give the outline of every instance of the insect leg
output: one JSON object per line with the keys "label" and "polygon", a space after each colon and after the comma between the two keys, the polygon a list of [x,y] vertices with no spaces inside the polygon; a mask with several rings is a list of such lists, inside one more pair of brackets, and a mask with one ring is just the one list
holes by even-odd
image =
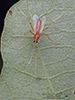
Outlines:
{"label": "insect leg", "polygon": [[12,35],[13,37],[22,36],[23,36],[29,33],[29,32],[33,35],[35,34],[31,32],[33,31],[29,31],[24,34],[22,35]]}
{"label": "insect leg", "polygon": [[35,63],[35,68],[37,71],[37,53],[36,51]]}
{"label": "insect leg", "polygon": [[35,34],[31,31],[29,31],[24,34],[25,35],[29,33],[29,32],[33,35]]}
{"label": "insect leg", "polygon": [[58,44],[59,44],[59,43],[49,38],[48,34],[42,34],[39,36],[47,36],[49,40],[50,40]]}
{"label": "insect leg", "polygon": [[24,13],[20,8],[18,8],[28,21],[33,31],[34,31],[34,29],[31,23],[27,17]]}
{"label": "insect leg", "polygon": [[[32,54],[30,59],[26,67],[26,68],[30,65],[33,55],[34,51],[34,47],[32,53]],[[35,48],[35,45],[34,46]]]}
{"label": "insect leg", "polygon": [[49,28],[50,25],[62,16],[64,14],[62,14],[59,16],[51,22],[48,26],[47,28],[46,26],[46,28],[42,30],[42,32]]}

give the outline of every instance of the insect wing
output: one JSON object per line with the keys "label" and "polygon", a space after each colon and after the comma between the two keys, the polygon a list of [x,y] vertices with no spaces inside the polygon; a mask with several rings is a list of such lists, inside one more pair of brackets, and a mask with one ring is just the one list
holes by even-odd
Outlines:
{"label": "insect wing", "polygon": [[34,30],[34,34],[36,34],[36,25],[38,20],[38,16],[36,15],[34,15],[33,18],[33,24]]}
{"label": "insect wing", "polygon": [[44,16],[40,19],[41,21],[41,26],[40,33],[42,33],[42,29],[43,30],[46,19],[46,17]]}

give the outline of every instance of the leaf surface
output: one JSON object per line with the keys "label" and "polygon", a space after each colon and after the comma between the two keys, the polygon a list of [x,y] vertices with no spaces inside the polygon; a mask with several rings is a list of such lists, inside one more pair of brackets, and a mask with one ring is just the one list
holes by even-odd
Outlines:
{"label": "leaf surface", "polygon": [[[11,17],[9,13],[8,13],[5,20],[5,25],[1,40],[1,51],[4,63],[3,68],[2,74],[0,78],[0,100],[41,100],[45,99],[49,100],[54,98],[55,99],[63,99],[72,100],[75,98],[73,94],[73,92],[75,89],[75,11],[74,0],[67,0],[63,2],[62,0],[51,0],[53,1],[47,0],[22,0],[19,2],[11,8],[11,9],[13,13]],[[53,23],[51,25],[47,30],[42,33],[43,34],[48,34],[51,39],[57,42],[59,42],[59,45],[51,41],[45,36],[41,36],[39,45],[38,46],[33,43],[33,38],[32,34],[28,33],[27,35],[23,36],[12,37],[14,36],[12,35],[22,35],[31,30],[32,30],[27,20],[18,8],[18,7],[22,10],[31,22],[33,26],[33,23],[32,18],[35,13],[40,18],[43,16],[47,17],[46,18],[45,27],[47,27],[52,21],[63,13],[64,15],[56,21]],[[31,61],[29,65],[28,64],[30,60],[31,58]]]}

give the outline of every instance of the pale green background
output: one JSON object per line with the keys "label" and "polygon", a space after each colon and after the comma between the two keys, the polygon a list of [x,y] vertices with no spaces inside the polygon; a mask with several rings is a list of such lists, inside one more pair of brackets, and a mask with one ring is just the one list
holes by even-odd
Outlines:
{"label": "pale green background", "polygon": [[[49,100],[55,98],[52,91],[55,91],[55,95],[57,99],[73,100],[75,98],[73,93],[75,89],[75,5],[74,0],[25,0],[21,0],[20,2],[15,5],[11,8],[13,14],[11,17],[8,12],[5,21],[5,25],[1,40],[1,49],[2,57],[4,62],[2,74],[0,78],[0,100]],[[19,10],[18,7],[24,12],[31,22],[32,22],[32,16],[36,13],[39,17],[46,16],[46,20],[45,27],[47,27],[48,26],[50,22],[63,13],[64,15],[50,26],[47,30],[43,32],[44,35],[44,33],[48,34],[50,38],[60,43],[59,45],[51,41],[46,37],[41,37],[40,39],[39,48],[42,59],[46,69],[46,74],[49,76],[46,76],[42,66],[36,46],[34,47],[33,39],[33,37],[30,33],[25,36],[19,37],[12,37],[12,35],[24,34],[25,33],[30,30],[31,30],[31,28],[27,20],[22,14]],[[32,54],[33,48],[34,48],[34,53],[30,64],[26,70],[26,67]],[[37,69],[36,71],[35,64],[37,65]],[[47,80],[47,78],[50,82],[50,84]]]}

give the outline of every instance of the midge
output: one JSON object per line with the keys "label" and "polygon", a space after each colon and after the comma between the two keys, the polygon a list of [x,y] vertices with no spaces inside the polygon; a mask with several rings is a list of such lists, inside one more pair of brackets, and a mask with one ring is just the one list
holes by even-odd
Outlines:
{"label": "midge", "polygon": [[[38,43],[39,38],[40,39],[40,36],[47,36],[49,40],[50,40],[52,41],[55,42],[55,41],[49,38],[49,36],[47,34],[41,34],[42,32],[49,28],[49,26],[55,21],[61,17],[63,14],[62,14],[55,19],[48,25],[48,27],[45,28],[45,29],[43,29],[44,28],[44,25],[46,20],[46,17],[44,16],[42,18],[39,19],[37,15],[35,15],[33,16],[33,27],[31,23],[25,14],[23,12],[20,8],[18,8],[26,18],[28,21],[33,31],[33,32],[32,31],[29,31],[24,34],[25,35],[30,32],[32,35],[34,35],[34,43]],[[16,35],[16,36],[22,36],[22,35]],[[34,32],[34,33],[33,32]],[[57,43],[57,42],[56,42]]]}

